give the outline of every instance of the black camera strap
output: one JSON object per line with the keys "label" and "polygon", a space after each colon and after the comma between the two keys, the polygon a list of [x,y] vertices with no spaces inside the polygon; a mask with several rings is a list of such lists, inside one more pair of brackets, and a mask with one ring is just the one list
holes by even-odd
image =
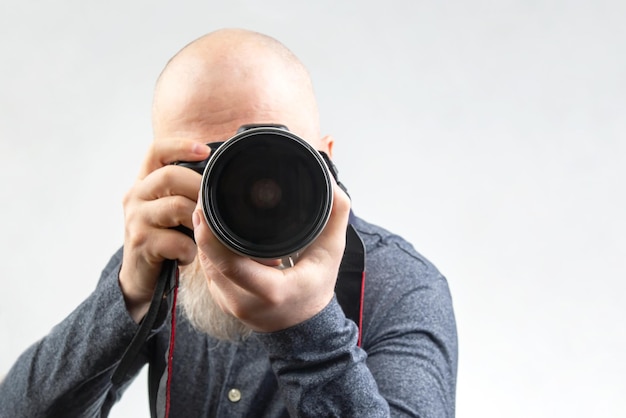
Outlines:
{"label": "black camera strap", "polygon": [[[346,244],[343,257],[340,266],[335,291],[337,299],[347,318],[351,319],[357,325],[359,330],[358,345],[361,346],[362,328],[362,316],[363,300],[365,281],[365,249],[364,244],[355,229],[352,223],[354,216],[351,210],[350,218],[346,233]],[[338,186],[349,196],[347,188],[339,181],[338,170],[336,166],[325,152],[319,151],[329,169]]]}
{"label": "black camera strap", "polygon": [[335,288],[335,292],[337,299],[347,318],[352,320],[358,326],[359,332],[358,345],[361,346],[362,330],[362,325],[363,301],[365,281],[365,248],[361,239],[351,223],[347,226],[346,239],[346,246],[340,266],[337,280]]}
{"label": "black camera strap", "polygon": [[111,378],[113,384],[118,385],[128,378],[129,371],[145,342],[154,328],[162,308],[163,303],[170,304],[170,297],[178,285],[178,264],[176,260],[164,260],[161,271],[156,283],[155,288],[149,309],[129,345],[125,351]]}

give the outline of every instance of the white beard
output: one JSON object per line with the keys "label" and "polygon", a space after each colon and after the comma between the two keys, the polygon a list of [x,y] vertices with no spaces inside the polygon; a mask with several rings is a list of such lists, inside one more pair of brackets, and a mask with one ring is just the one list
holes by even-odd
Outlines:
{"label": "white beard", "polygon": [[181,268],[179,301],[184,315],[196,330],[221,340],[232,341],[240,341],[250,336],[251,330],[239,320],[231,315],[224,312],[214,300],[209,290],[208,283],[197,257],[192,264]]}

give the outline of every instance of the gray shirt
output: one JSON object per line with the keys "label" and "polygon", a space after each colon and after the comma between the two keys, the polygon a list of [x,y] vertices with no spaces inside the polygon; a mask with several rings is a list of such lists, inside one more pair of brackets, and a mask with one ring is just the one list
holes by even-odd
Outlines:
{"label": "gray shirt", "polygon": [[[221,342],[194,330],[182,315],[177,315],[176,342],[173,358],[170,400],[170,417],[385,417],[389,416],[454,417],[457,359],[457,335],[452,303],[446,280],[435,267],[400,237],[356,218],[353,224],[366,245],[366,277],[363,303],[362,348],[357,346],[358,328],[345,315],[335,299],[320,313],[306,322],[280,332],[265,334],[256,333],[240,343]],[[122,257],[120,250],[107,265],[95,290],[79,307],[45,337],[23,353],[0,386],[0,417],[38,417],[43,416],[88,417],[105,416],[132,380],[115,387],[109,379],[138,326],[127,314],[117,277]],[[154,416],[163,404],[164,374],[170,331],[170,320],[165,320],[148,340],[134,368],[134,375],[148,362],[149,368],[150,408]]]}

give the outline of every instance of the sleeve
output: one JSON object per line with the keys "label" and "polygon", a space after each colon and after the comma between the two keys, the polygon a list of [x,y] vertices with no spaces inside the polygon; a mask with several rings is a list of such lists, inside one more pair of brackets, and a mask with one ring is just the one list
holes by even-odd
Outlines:
{"label": "sleeve", "polygon": [[408,247],[403,248],[393,243],[381,243],[368,257],[364,299],[362,348],[357,347],[358,330],[355,324],[346,318],[336,298],[318,315],[299,325],[277,333],[257,334],[267,350],[290,416],[309,417],[329,416],[382,417],[454,417],[457,361],[457,335],[452,303],[446,280],[432,265]]}
{"label": "sleeve", "polygon": [[336,299],[334,297],[329,305],[314,317],[303,323],[283,331],[265,334],[256,334],[268,351],[270,362],[275,373],[287,408],[291,416],[306,417],[389,417],[389,408],[387,402],[378,392],[376,382],[367,365],[365,352],[357,346],[358,331],[356,325],[346,318]]}
{"label": "sleeve", "polygon": [[[79,417],[107,416],[110,409],[130,383],[132,378],[118,386],[113,386],[109,378],[138,327],[127,312],[117,278],[121,260],[121,249],[112,258],[104,270],[95,291],[64,320],[52,329],[48,335],[33,345],[21,355],[0,385],[0,417],[10,417],[14,418],[48,416]],[[136,365],[133,376],[137,375],[145,360]]]}

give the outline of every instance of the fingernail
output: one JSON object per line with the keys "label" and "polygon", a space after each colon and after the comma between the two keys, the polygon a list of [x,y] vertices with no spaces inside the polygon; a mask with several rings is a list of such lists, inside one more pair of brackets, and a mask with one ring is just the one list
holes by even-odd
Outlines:
{"label": "fingernail", "polygon": [[194,228],[194,229],[198,227],[199,226],[201,222],[200,215],[197,210],[193,212],[192,216],[192,220]]}
{"label": "fingernail", "polygon": [[208,151],[210,148],[204,144],[199,143],[195,143],[193,146],[192,151],[197,154],[201,155],[205,155],[209,152]]}

